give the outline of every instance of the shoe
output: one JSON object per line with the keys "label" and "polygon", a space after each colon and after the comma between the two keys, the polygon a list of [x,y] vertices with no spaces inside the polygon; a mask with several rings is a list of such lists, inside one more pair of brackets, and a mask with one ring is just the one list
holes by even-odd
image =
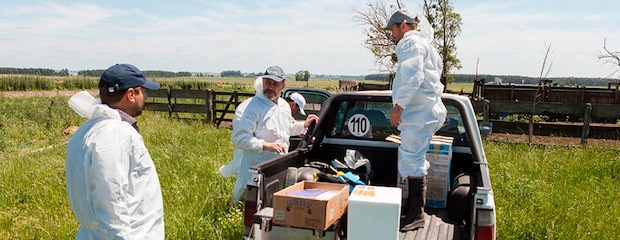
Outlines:
{"label": "shoe", "polygon": [[425,204],[426,198],[426,176],[422,177],[408,177],[408,198],[407,202],[409,206],[408,210],[404,218],[401,219],[401,226],[400,231],[404,232],[414,230],[419,228],[423,228],[425,224],[426,215],[424,211]]}

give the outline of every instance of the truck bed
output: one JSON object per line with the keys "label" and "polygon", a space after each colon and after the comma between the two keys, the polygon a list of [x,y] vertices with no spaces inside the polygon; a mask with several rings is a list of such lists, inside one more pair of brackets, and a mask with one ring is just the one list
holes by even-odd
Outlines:
{"label": "truck bed", "polygon": [[[315,161],[323,159],[324,163],[328,159],[342,159],[344,150],[354,148],[354,146],[331,145],[327,144],[320,147],[317,147],[309,153],[305,154],[296,151],[292,154],[285,157],[278,162],[266,163],[259,168],[265,177],[265,183],[267,196],[265,196],[265,206],[272,207],[272,194],[277,191],[283,188],[285,169],[290,166],[300,167],[304,162]],[[450,217],[449,208],[442,209],[426,207],[425,211],[427,214],[427,219],[425,227],[412,231],[399,233],[399,239],[403,240],[424,239],[435,239],[439,240],[458,239],[468,239],[467,235],[466,227],[463,222],[457,223]],[[374,177],[375,182],[382,186],[395,186],[396,182],[396,149],[389,150],[378,148],[366,147],[362,151],[375,166],[382,166],[374,169],[379,170]],[[452,167],[453,174],[463,172],[469,164],[458,164],[456,160]],[[453,157],[462,158],[460,162],[467,162],[471,160],[457,153]]]}
{"label": "truck bed", "polygon": [[464,227],[451,223],[450,222],[447,217],[447,213],[444,209],[427,208],[425,211],[427,214],[426,222],[424,228],[420,228],[412,231],[399,233],[399,240],[430,240],[461,239],[466,239],[467,234]]}

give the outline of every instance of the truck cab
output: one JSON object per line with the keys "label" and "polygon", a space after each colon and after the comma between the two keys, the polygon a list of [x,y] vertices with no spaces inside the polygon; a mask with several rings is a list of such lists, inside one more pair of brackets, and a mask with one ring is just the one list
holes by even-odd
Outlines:
{"label": "truck cab", "polygon": [[[399,130],[389,124],[389,116],[392,106],[391,91],[341,92],[331,96],[320,105],[319,116],[320,120],[315,126],[311,127],[306,135],[299,139],[300,144],[290,144],[297,147],[286,154],[256,165],[249,169],[251,177],[247,184],[244,218],[247,237],[256,239],[259,232],[271,231],[272,227],[267,228],[256,222],[256,214],[273,206],[273,194],[286,187],[284,183],[291,182],[287,177],[287,169],[294,167],[301,167],[311,162],[322,162],[328,164],[334,159],[343,159],[347,150],[356,150],[370,161],[373,175],[367,176],[369,184],[377,186],[398,187],[397,154],[398,144],[385,139]],[[436,134],[453,138],[449,172],[449,183],[446,206],[441,208],[425,208],[428,216],[425,227],[408,232],[400,232],[400,239],[495,239],[496,227],[495,206],[488,165],[473,108],[468,98],[451,94],[442,94],[442,100],[448,111],[447,118],[444,125]],[[333,226],[331,235],[324,232],[309,231],[311,235],[325,239],[346,239],[347,231],[340,226]],[[294,234],[305,234],[300,229]],[[290,232],[289,228],[281,227]],[[347,221],[344,215],[342,221]]]}

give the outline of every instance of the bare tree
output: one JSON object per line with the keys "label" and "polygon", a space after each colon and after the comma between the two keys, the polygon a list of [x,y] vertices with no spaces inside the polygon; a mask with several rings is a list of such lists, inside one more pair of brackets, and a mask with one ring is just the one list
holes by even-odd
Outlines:
{"label": "bare tree", "polygon": [[616,51],[609,50],[607,47],[606,43],[606,39],[604,39],[604,41],[603,48],[604,52],[600,53],[598,57],[599,60],[602,61],[607,64],[611,64],[616,66],[619,68],[609,75],[613,75],[619,72],[620,72],[620,52]]}
{"label": "bare tree", "polygon": [[[532,104],[528,127],[528,137],[529,143],[532,143],[533,133],[533,121],[536,105],[541,102],[541,97],[544,89],[546,85],[546,81],[543,79],[546,79],[551,69],[553,62],[550,62],[548,67],[546,66],[551,48],[551,43],[548,45],[545,43],[546,50],[541,69],[538,86],[534,94]],[[546,69],[546,74],[545,72]]]}
{"label": "bare tree", "polygon": [[[375,62],[380,71],[386,70],[393,74],[395,70],[396,58],[393,56],[395,44],[390,39],[391,32],[383,28],[389,19],[387,8],[385,1],[377,0],[375,1],[369,1],[364,9],[359,9],[353,10],[356,14],[355,18],[358,23],[364,27],[363,32],[367,37],[364,41],[363,45],[375,55]],[[391,5],[390,8],[394,8]]]}

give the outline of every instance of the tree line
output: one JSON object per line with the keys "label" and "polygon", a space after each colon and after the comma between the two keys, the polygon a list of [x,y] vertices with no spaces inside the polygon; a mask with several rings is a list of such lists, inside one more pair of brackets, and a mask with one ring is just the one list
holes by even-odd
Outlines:
{"label": "tree line", "polygon": [[[552,81],[552,86],[607,86],[609,82],[613,82],[618,81],[607,78],[598,78],[576,77],[557,77],[553,78],[546,78]],[[490,83],[494,82],[498,79],[498,83],[503,85],[516,84],[526,84],[535,85],[539,83],[539,78],[535,77],[518,76],[508,75],[495,75],[483,74],[478,76],[478,79],[484,79],[485,83]],[[453,83],[473,83],[476,79],[476,75],[470,74],[453,74]],[[364,77],[365,80],[385,81],[389,82],[389,73],[378,73],[376,74],[369,74]]]}
{"label": "tree line", "polygon": [[52,69],[36,68],[15,68],[1,67],[0,70],[0,74],[9,74],[28,75],[49,76],[69,76],[69,72],[68,69],[64,69],[57,71]]}
{"label": "tree line", "polygon": [[[155,78],[162,77],[160,78],[181,77],[191,77],[192,73],[184,71],[182,72],[160,71],[162,70],[144,70],[146,71],[142,71],[145,75],[146,77]],[[78,75],[80,76],[91,77],[100,77],[103,73],[106,70],[102,69],[98,69],[94,70],[84,70],[78,71]]]}

